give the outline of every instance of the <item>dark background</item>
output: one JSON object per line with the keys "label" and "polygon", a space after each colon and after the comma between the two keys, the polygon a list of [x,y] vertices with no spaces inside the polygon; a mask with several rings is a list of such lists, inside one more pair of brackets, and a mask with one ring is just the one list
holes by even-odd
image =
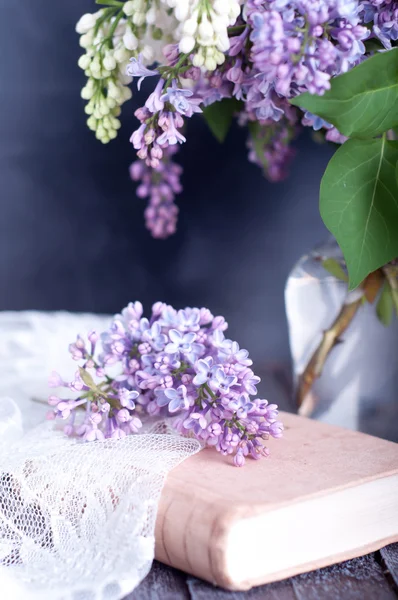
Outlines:
{"label": "dark background", "polygon": [[118,139],[103,147],[86,127],[80,91],[85,79],[76,62],[82,52],[73,26],[82,13],[98,9],[92,0],[49,1],[0,0],[0,81],[0,176],[1,192],[0,251],[0,309],[29,309],[115,312],[132,299],[139,299],[148,307],[159,298],[180,308],[186,305],[208,306],[215,314],[223,314],[230,323],[230,334],[262,364],[289,362],[288,338],[284,310],[283,286],[291,268],[300,255],[327,236],[318,212],[319,181],[333,148],[315,144],[306,133],[296,143],[298,154],[289,179],[276,185],[266,181],[257,167],[247,162],[244,130],[232,129],[224,146],[217,144],[199,117],[189,123],[188,140],[177,157],[184,167],[178,234],[166,241],[153,240],[143,225],[144,201],[137,199],[127,171],[135,152],[127,140],[136,125],[132,110],[141,103],[139,96],[124,106],[123,126]]}

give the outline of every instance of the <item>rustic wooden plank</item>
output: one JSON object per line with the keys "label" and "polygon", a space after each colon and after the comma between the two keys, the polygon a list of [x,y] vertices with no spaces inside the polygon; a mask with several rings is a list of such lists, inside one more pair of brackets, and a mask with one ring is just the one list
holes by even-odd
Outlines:
{"label": "rustic wooden plank", "polygon": [[388,570],[388,572],[392,579],[395,584],[396,588],[398,588],[398,543],[387,546],[380,550],[381,557],[384,564]]}
{"label": "rustic wooden plank", "polygon": [[[123,600],[363,600],[369,598],[380,600],[396,600],[397,597],[386,576],[382,566],[377,562],[375,553],[283,581],[255,588],[247,592],[230,592],[161,564],[155,561],[149,574],[135,591]],[[393,544],[380,551],[383,563],[398,587],[398,544]]]}
{"label": "rustic wooden plank", "polygon": [[396,600],[396,596],[384,575],[383,570],[376,560],[374,553],[366,556],[296,577],[291,580],[298,600],[362,600],[366,599],[389,600]]}
{"label": "rustic wooden plank", "polygon": [[127,596],[124,600],[190,600],[190,596],[186,582],[186,575],[175,569],[166,566],[154,560],[152,568],[149,574],[133,592]]}
{"label": "rustic wooden plank", "polygon": [[193,577],[187,577],[187,583],[191,598],[191,600],[297,600],[291,584],[291,580],[287,580],[280,582],[254,588],[247,592],[230,592],[214,586],[208,583]]}

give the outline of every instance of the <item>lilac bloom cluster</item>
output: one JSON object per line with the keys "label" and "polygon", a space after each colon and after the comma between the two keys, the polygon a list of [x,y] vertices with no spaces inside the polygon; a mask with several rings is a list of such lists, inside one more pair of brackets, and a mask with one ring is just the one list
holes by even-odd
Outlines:
{"label": "lilac bloom cluster", "polygon": [[392,43],[398,41],[398,1],[394,0],[366,0],[361,3],[361,13],[364,23],[368,24],[372,24],[372,32],[373,36],[379,39],[383,45],[385,49],[391,49]]}
{"label": "lilac bloom cluster", "polygon": [[[171,80],[160,77],[155,88],[146,101],[144,107],[138,109],[135,114],[142,125],[132,134],[130,140],[137,152],[138,158],[144,160],[148,167],[156,168],[163,156],[165,149],[178,143],[182,143],[186,141],[180,130],[183,126],[185,117],[190,117],[195,113],[202,112],[199,106],[201,99],[193,97],[193,92],[188,89],[178,88],[176,79],[171,76]],[[132,77],[139,77],[139,84],[145,77],[159,75],[157,70],[152,71],[143,66],[141,55],[137,58],[132,58],[127,69],[127,74]],[[173,73],[173,67],[171,67],[169,73]]]}
{"label": "lilac bloom cluster", "polygon": [[[249,130],[249,160],[261,167],[269,180],[279,181],[288,175],[288,167],[295,153],[292,144],[302,126],[311,128],[328,141],[341,144],[347,139],[333,126],[317,116],[293,107],[289,101],[302,92],[323,95],[330,87],[332,78],[349,70],[378,50],[389,49],[398,42],[398,0],[245,0],[235,22],[227,27],[228,42],[216,51],[225,55],[213,60],[209,25],[201,24],[197,32],[201,50],[192,45],[196,34],[196,21],[188,19],[183,28],[184,44],[168,43],[162,49],[163,58],[154,70],[145,66],[141,53],[131,59],[126,70],[127,76],[139,78],[138,87],[145,77],[156,77],[156,83],[144,106],[134,113],[141,123],[130,139],[142,164],[134,163],[131,173],[134,180],[141,182],[137,189],[139,196],[149,198],[149,205],[145,214],[147,226],[155,237],[165,237],[175,232],[177,211],[173,197],[181,188],[178,181],[178,169],[170,159],[171,149],[186,141],[183,131],[184,121],[217,101],[235,100],[237,122]],[[218,32],[217,17],[211,27]],[[367,39],[373,42],[366,46]]]}
{"label": "lilac bloom cluster", "polygon": [[270,85],[270,89],[275,91],[281,96],[289,98],[298,93],[306,91],[320,95],[330,88],[330,78],[343,72],[359,62],[365,53],[364,41],[369,35],[368,29],[360,24],[358,4],[355,0],[275,0],[260,3],[256,0],[249,0],[248,5],[247,21],[251,27],[250,39],[252,43],[251,58],[254,65]]}
{"label": "lilac bloom cluster", "polygon": [[278,122],[270,122],[265,126],[257,127],[257,130],[248,141],[249,155],[248,154],[249,161],[254,163],[262,168],[267,179],[274,182],[283,180],[288,174],[288,170],[295,155],[295,150],[290,144],[291,140],[296,136],[296,125],[284,118]]}
{"label": "lilac bloom cluster", "polygon": [[163,159],[156,167],[152,168],[147,165],[144,161],[138,160],[132,163],[130,167],[130,175],[133,181],[140,182],[137,188],[136,193],[139,198],[148,198],[148,204],[145,210],[145,218],[146,226],[154,238],[162,239],[166,238],[175,232],[176,228],[178,213],[178,208],[175,203],[175,195],[181,191],[180,177],[182,172],[182,167],[171,160],[172,155],[177,151],[177,146],[169,146],[164,152]]}
{"label": "lilac bloom cluster", "polygon": [[[278,420],[277,406],[255,397],[260,379],[251,370],[252,362],[247,351],[225,336],[227,325],[223,317],[214,317],[207,308],[188,308],[180,311],[160,302],[153,305],[150,319],[143,317],[143,308],[139,301],[128,305],[120,314],[115,316],[109,329],[99,336],[93,331],[88,336],[88,344],[80,335],[69,348],[73,359],[81,363],[72,382],[65,382],[59,374],[52,372],[49,382],[51,387],[64,387],[68,392],[65,397],[50,395],[49,402],[52,407],[50,418],[59,418],[65,421],[65,434],[82,437],[86,441],[120,438],[140,430],[144,415],[170,417],[175,429],[182,434],[194,436],[225,455],[232,455],[235,466],[243,466],[247,456],[257,459],[269,455],[264,443],[270,436],[280,438],[284,427]],[[77,398],[70,399],[70,391],[77,393]]]}

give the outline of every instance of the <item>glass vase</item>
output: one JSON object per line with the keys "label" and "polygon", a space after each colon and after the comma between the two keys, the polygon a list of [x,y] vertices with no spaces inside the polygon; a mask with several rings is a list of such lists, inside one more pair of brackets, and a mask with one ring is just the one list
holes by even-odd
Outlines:
{"label": "glass vase", "polygon": [[[330,240],[302,257],[290,273],[285,290],[285,301],[293,366],[294,386],[296,401],[299,413],[330,423],[365,432],[398,442],[398,319],[394,316],[389,326],[383,325],[376,313],[377,297],[373,303],[366,301],[360,288],[349,293],[347,283],[329,273],[323,266],[325,259],[331,259],[344,266],[341,252],[335,240]],[[336,338],[336,322],[344,318],[344,332]]]}

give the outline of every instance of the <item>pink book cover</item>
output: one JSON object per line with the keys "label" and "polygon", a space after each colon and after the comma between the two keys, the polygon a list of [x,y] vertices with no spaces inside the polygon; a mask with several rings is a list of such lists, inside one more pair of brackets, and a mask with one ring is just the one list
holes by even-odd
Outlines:
{"label": "pink book cover", "polygon": [[[287,540],[286,546],[290,546],[288,535],[306,502],[333,495],[337,506],[343,506],[340,516],[335,517],[335,528],[342,527],[341,538],[350,530],[350,525],[341,526],[345,517],[350,518],[349,511],[355,516],[357,511],[378,488],[370,490],[369,483],[383,479],[389,483],[379,493],[387,503],[386,513],[394,503],[398,513],[398,444],[363,434],[282,412],[285,431],[282,439],[267,441],[271,456],[257,461],[248,460],[243,468],[234,467],[230,458],[222,456],[213,449],[205,449],[183,462],[168,475],[161,497],[156,525],[156,559],[228,589],[244,589],[328,565],[372,551],[398,539],[398,519],[392,520],[380,527],[374,526],[366,541],[358,540],[331,542],[331,549],[317,557],[317,543],[312,544],[312,558],[269,573],[268,555],[271,559],[275,542],[266,535],[263,540],[259,539],[255,551],[263,553],[265,570],[244,578],[233,570],[227,560],[235,525],[241,523],[242,555],[251,551],[245,544],[245,528],[247,523],[247,536],[253,528],[253,517],[276,513],[282,508],[291,507],[281,528]],[[349,488],[358,488],[364,503],[351,500],[352,495],[346,493]],[[329,514],[317,515],[318,521],[328,523]],[[315,518],[307,517],[308,532],[316,522]],[[372,516],[363,515],[365,525],[371,525]]]}

